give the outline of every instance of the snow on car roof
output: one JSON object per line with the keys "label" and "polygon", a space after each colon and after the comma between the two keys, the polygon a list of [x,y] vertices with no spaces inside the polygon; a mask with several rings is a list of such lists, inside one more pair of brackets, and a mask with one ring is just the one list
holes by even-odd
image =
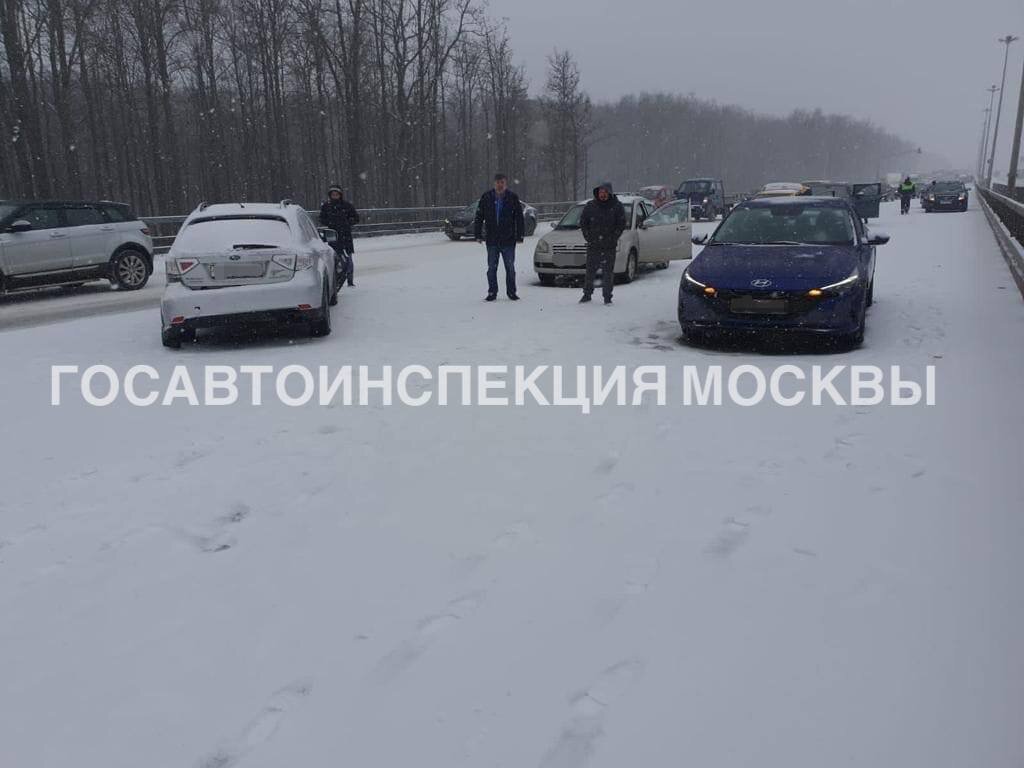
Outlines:
{"label": "snow on car roof", "polygon": [[765,184],[762,188],[763,191],[785,190],[798,190],[803,188],[803,184],[792,182],[774,182]]}
{"label": "snow on car roof", "polygon": [[792,206],[841,207],[848,207],[848,203],[845,198],[826,196],[775,196],[750,199],[740,204],[745,207]]}

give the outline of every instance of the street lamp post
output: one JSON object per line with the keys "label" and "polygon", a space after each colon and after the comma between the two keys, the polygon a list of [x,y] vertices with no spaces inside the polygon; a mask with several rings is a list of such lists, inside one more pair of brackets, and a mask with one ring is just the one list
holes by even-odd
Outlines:
{"label": "street lamp post", "polygon": [[985,139],[987,134],[988,124],[988,118],[990,111],[987,107],[982,110],[984,116],[982,126],[983,130],[980,137],[976,162],[976,179],[980,182],[983,177],[984,156],[985,148]]}
{"label": "street lamp post", "polygon": [[999,90],[998,86],[992,85],[987,90],[990,94],[990,103],[988,109],[988,117],[985,132],[985,138],[982,155],[982,165],[981,174],[979,178],[979,182],[984,185],[987,175],[985,169],[986,157],[988,153],[990,128],[992,112],[994,108],[994,93]]}
{"label": "street lamp post", "polygon": [[1004,59],[1004,63],[999,94],[1000,93],[993,132],[993,136],[987,178],[987,187],[991,188],[997,142],[1005,82],[1009,48],[1012,43],[1020,38],[1009,34],[1002,38],[999,38],[999,42],[1005,46]]}
{"label": "street lamp post", "polygon": [[1020,96],[1019,97],[1015,128],[1015,132],[1012,146],[1008,180],[1009,194],[1013,198],[1017,180],[1017,169],[1020,159],[1020,148],[1022,136],[1022,129],[1024,129],[1024,71],[1022,71]]}

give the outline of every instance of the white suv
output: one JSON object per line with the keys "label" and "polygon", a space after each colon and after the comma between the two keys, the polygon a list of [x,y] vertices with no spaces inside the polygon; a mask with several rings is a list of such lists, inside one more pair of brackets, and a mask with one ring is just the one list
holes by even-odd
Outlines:
{"label": "white suv", "polygon": [[313,336],[325,336],[331,332],[330,306],[336,304],[339,284],[336,278],[335,253],[330,244],[338,237],[332,230],[318,230],[301,206],[283,200],[280,204],[241,203],[202,205],[186,218],[165,260],[167,283],[161,305],[162,344],[177,349],[183,341],[194,341],[197,329],[251,323],[307,323]]}
{"label": "white suv", "polygon": [[72,287],[96,280],[108,280],[120,290],[138,290],[145,286],[153,270],[153,245],[148,228],[125,204],[107,202],[36,201],[0,201],[0,292],[59,285]]}

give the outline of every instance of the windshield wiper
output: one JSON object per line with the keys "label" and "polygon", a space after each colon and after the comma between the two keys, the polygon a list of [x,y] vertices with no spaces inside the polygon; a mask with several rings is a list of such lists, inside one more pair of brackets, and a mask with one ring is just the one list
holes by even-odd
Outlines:
{"label": "windshield wiper", "polygon": [[232,250],[245,250],[268,249],[274,249],[280,246],[269,244],[247,243],[242,244],[236,244],[232,246]]}

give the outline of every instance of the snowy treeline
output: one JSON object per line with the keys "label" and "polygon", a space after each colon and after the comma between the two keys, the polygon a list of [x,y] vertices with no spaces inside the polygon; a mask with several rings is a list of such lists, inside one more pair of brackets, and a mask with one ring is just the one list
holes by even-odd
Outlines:
{"label": "snowy treeline", "polygon": [[873,164],[880,147],[897,146],[897,140],[868,125],[837,116],[794,116],[783,121],[695,100],[658,97],[628,99],[615,106],[592,106],[570,55],[553,53],[541,97],[531,99],[527,80],[504,28],[487,16],[482,0],[0,0],[0,196],[98,197],[130,201],[144,214],[183,213],[200,200],[293,198],[313,206],[329,182],[343,183],[358,206],[390,206],[462,203],[480,192],[496,169],[509,173],[523,196],[534,201],[578,196],[595,177],[610,177],[621,189],[652,182],[674,183],[689,173],[723,174],[734,189],[772,178],[830,175],[860,176],[853,171]]}

